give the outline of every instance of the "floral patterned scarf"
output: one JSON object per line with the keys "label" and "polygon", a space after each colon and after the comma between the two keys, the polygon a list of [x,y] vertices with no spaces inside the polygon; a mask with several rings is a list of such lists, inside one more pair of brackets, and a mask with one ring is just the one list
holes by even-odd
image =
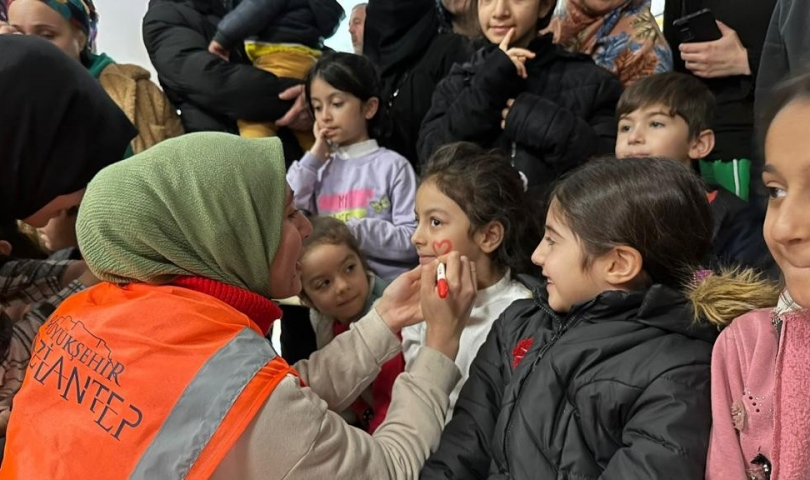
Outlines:
{"label": "floral patterned scarf", "polygon": [[553,32],[556,43],[573,52],[578,52],[592,56],[596,64],[616,74],[626,87],[639,79],[653,74],[671,71],[673,64],[671,51],[650,10],[650,0],[628,0],[606,12],[594,12],[585,5],[585,0],[567,0],[564,12],[553,19],[547,31]]}

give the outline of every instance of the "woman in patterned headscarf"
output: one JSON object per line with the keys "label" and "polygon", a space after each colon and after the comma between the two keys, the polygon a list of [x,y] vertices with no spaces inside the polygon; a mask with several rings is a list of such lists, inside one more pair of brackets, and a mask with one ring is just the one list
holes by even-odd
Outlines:
{"label": "woman in patterned headscarf", "polygon": [[671,51],[650,10],[650,0],[567,0],[563,12],[553,19],[548,30],[554,33],[554,41],[571,51],[583,53],[592,57],[596,64],[616,74],[624,85],[628,86],[640,78],[672,70],[673,66]]}
{"label": "woman in patterned headscarf", "polygon": [[98,79],[104,89],[138,129],[139,134],[131,144],[131,153],[138,153],[163,140],[183,134],[182,126],[174,108],[160,89],[149,79],[150,73],[137,65],[117,64],[107,55],[94,53],[94,44],[97,31],[98,14],[91,0],[9,0],[8,5],[8,19],[10,24],[23,34],[40,36],[52,42],[71,57],[80,62]]}

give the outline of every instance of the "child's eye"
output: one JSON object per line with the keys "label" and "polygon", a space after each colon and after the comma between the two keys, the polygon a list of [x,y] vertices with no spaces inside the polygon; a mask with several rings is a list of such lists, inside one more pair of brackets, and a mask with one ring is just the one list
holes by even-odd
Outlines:
{"label": "child's eye", "polygon": [[338,108],[342,107],[345,104],[342,102],[334,102],[333,105],[333,107]]}
{"label": "child's eye", "polygon": [[315,106],[313,106],[313,110],[316,112],[320,112],[322,109],[323,108],[319,105]]}
{"label": "child's eye", "polygon": [[628,125],[620,125],[619,130],[620,133],[626,133],[630,131],[631,127]]}
{"label": "child's eye", "polygon": [[547,243],[549,246],[553,246],[555,243],[553,239],[549,236],[546,236],[544,239]]}
{"label": "child's eye", "polygon": [[438,227],[442,225],[442,222],[439,220],[435,218],[431,218],[430,221],[430,225],[433,227]]}
{"label": "child's eye", "polygon": [[315,289],[318,290],[320,290],[328,286],[329,284],[329,280],[322,280],[315,285]]}
{"label": "child's eye", "polygon": [[298,209],[295,209],[288,215],[288,219],[293,220],[302,212]]}
{"label": "child's eye", "polygon": [[774,199],[784,198],[787,192],[783,189],[778,187],[766,187],[768,191],[769,197],[771,199],[776,200]]}
{"label": "child's eye", "polygon": [[655,128],[660,128],[665,126],[665,124],[661,122],[657,121],[654,121],[650,123],[650,127]]}
{"label": "child's eye", "polygon": [[350,273],[351,272],[355,269],[355,265],[354,264],[350,264],[346,266],[346,272]]}

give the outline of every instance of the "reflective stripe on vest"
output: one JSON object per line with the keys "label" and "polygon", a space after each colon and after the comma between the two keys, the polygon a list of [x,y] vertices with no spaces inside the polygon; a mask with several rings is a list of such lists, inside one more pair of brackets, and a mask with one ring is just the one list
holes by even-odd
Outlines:
{"label": "reflective stripe on vest", "polygon": [[140,459],[130,478],[134,480],[184,478],[195,463],[199,455],[221,424],[223,419],[246,386],[263,367],[277,355],[268,342],[246,327],[210,358],[203,366],[185,390],[149,446]]}

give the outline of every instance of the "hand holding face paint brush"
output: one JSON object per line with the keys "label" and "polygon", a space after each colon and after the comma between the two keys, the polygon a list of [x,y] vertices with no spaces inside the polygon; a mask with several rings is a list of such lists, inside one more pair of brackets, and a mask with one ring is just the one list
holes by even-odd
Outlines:
{"label": "hand holding face paint brush", "polygon": [[[443,353],[454,360],[458,352],[460,336],[468,320],[476,295],[477,284],[474,262],[456,252],[442,256],[430,263],[422,266],[421,293],[421,310],[426,322],[426,334],[425,345]],[[441,272],[443,278],[437,282]]]}

